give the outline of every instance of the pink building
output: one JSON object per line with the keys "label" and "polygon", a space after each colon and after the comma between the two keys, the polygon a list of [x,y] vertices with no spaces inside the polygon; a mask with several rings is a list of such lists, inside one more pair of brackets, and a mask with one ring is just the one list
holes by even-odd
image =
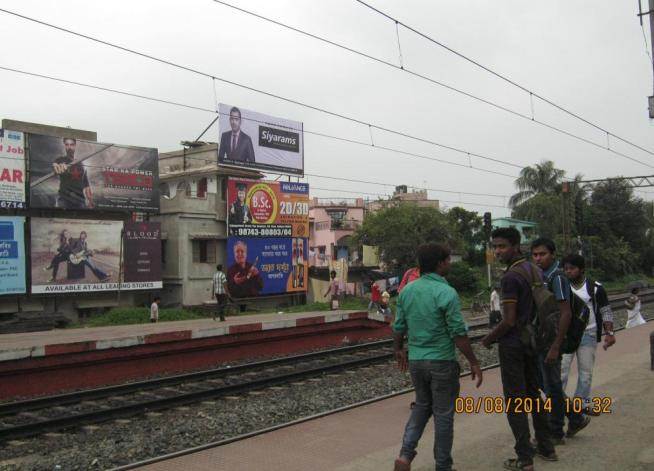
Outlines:
{"label": "pink building", "polygon": [[360,255],[357,247],[352,244],[352,235],[357,227],[363,222],[365,209],[364,199],[360,198],[313,198],[310,204],[310,237],[309,241],[310,253],[309,265],[328,266],[330,260],[345,258],[349,264],[357,263]]}

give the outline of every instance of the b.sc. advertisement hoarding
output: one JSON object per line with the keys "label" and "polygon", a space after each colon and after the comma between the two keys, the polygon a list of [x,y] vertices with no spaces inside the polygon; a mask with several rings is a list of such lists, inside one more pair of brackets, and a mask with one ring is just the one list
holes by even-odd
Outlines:
{"label": "b.sc. advertisement hoarding", "polygon": [[261,181],[245,179],[229,179],[227,191],[228,213],[228,228],[230,236],[239,237],[309,237],[309,186],[305,183]]}

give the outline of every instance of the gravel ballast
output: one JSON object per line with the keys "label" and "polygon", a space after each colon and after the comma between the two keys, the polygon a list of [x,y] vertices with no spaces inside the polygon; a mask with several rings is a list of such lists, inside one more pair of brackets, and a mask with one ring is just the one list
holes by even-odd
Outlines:
{"label": "gravel ballast", "polygon": [[[411,386],[409,374],[399,372],[391,361],[378,365],[302,381],[288,386],[274,387],[248,394],[218,399],[160,412],[104,423],[60,433],[52,434],[0,444],[0,470],[73,470],[106,469],[201,445],[258,430],[399,391]],[[472,345],[483,366],[497,363],[497,347],[487,350],[479,345]],[[623,325],[627,316],[623,311],[616,313],[616,326]],[[461,360],[462,369],[467,370],[467,362]],[[644,310],[644,314],[651,316],[651,310]]]}

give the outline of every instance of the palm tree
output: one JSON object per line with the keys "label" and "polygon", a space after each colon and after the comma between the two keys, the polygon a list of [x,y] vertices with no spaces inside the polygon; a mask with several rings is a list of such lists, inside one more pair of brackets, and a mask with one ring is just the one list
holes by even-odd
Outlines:
{"label": "palm tree", "polygon": [[532,167],[530,166],[525,167],[521,170],[520,175],[515,182],[515,186],[519,191],[509,199],[509,207],[514,208],[537,194],[548,193],[557,193],[560,189],[561,182],[565,174],[564,170],[555,168],[553,161],[544,161]]}

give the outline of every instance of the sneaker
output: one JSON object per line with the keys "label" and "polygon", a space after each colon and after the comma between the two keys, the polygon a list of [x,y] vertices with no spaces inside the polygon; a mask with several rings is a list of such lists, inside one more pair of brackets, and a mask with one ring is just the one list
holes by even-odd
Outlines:
{"label": "sneaker", "polygon": [[395,460],[394,467],[394,471],[410,471],[411,467],[411,466],[410,462],[405,458],[401,457]]}
{"label": "sneaker", "polygon": [[574,427],[573,427],[569,425],[568,427],[566,436],[568,437],[572,437],[582,430],[583,429],[590,423],[591,419],[590,417],[586,416],[584,416],[583,420],[578,426]]}
{"label": "sneaker", "polygon": [[558,456],[557,456],[555,451],[552,451],[548,453],[545,453],[538,449],[536,451],[536,455],[543,459],[547,461],[558,461]]}
{"label": "sneaker", "polygon": [[534,471],[533,463],[525,463],[518,459],[513,458],[506,460],[503,464],[505,469],[509,470],[520,471]]}

